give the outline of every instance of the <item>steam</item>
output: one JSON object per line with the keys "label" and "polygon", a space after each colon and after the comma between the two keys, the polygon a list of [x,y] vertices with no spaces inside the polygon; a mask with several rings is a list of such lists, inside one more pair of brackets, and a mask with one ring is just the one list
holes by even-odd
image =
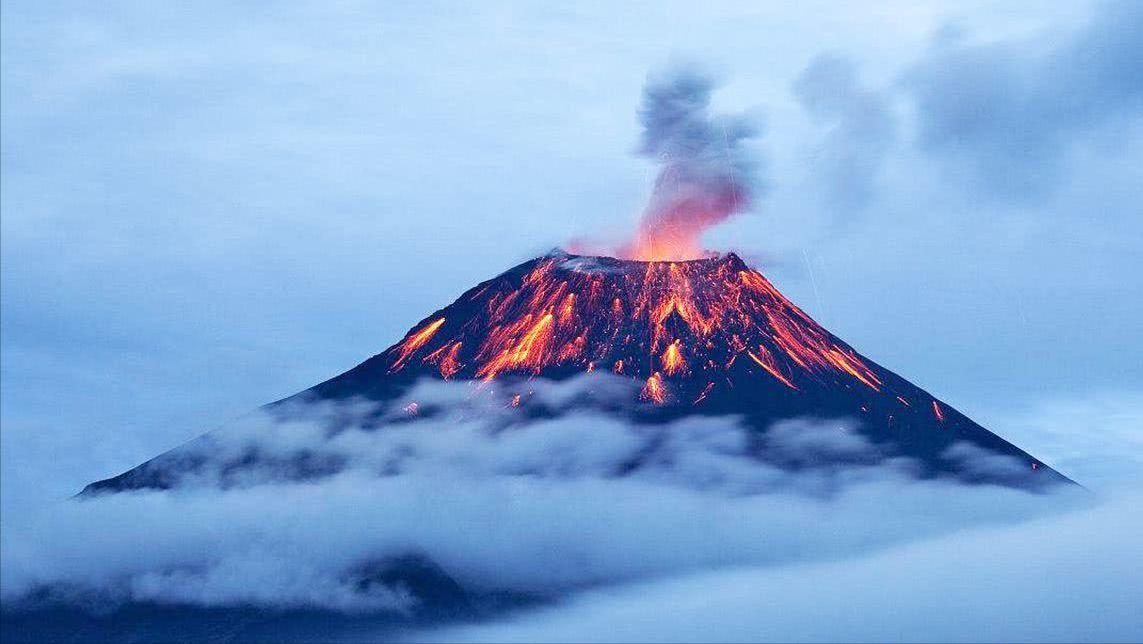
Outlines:
{"label": "steam", "polygon": [[677,260],[701,257],[700,237],[705,230],[748,208],[751,204],[754,164],[742,147],[742,142],[757,135],[757,128],[743,116],[716,116],[709,113],[710,98],[716,83],[711,77],[695,69],[678,67],[648,77],[638,114],[643,131],[639,154],[657,161],[660,166],[650,201],[641,219],[635,240],[620,253],[627,258],[647,260]]}

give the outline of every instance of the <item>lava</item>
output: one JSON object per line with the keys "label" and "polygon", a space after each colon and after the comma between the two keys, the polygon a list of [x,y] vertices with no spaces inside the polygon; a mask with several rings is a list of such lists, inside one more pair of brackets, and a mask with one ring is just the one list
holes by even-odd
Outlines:
{"label": "lava", "polygon": [[531,314],[500,330],[495,336],[497,340],[490,339],[485,345],[485,349],[494,350],[501,347],[494,357],[485,362],[476,375],[491,381],[502,370],[523,366],[530,366],[537,374],[547,362],[547,350],[552,338],[553,314],[548,311],[534,320]]}
{"label": "lava", "polygon": [[393,370],[398,370],[408,357],[427,343],[445,322],[445,318],[442,317],[432,322],[421,329],[409,335],[400,345],[400,354],[398,358],[394,363],[392,367]]}
{"label": "lava", "polygon": [[753,352],[748,351],[747,353],[750,358],[775,378],[788,387],[792,389],[797,389],[796,385],[778,371],[773,358],[769,351],[763,345],[759,345],[759,354],[766,356],[765,361]]}
{"label": "lava", "polygon": [[768,379],[791,392],[801,391],[804,382],[837,383],[880,392],[884,380],[864,360],[785,298],[766,278],[733,255],[690,261],[642,262],[557,254],[536,260],[524,271],[504,275],[469,292],[458,301],[468,313],[433,316],[390,351],[390,371],[400,371],[419,361],[444,378],[460,377],[490,381],[506,374],[534,375],[593,371],[597,364],[610,364],[614,373],[644,381],[642,398],[656,403],[663,402],[668,380],[698,380],[694,392],[705,388],[701,401],[714,383],[744,372]]}
{"label": "lava", "polygon": [[662,404],[666,399],[666,392],[664,382],[659,372],[654,372],[646,381],[641,391],[641,397],[656,404]]}
{"label": "lava", "polygon": [[679,340],[675,340],[667,348],[662,357],[662,361],[663,371],[669,375],[673,375],[686,369],[686,363],[681,354]]}
{"label": "lava", "polygon": [[939,422],[944,422],[945,416],[943,411],[939,403],[934,400],[932,404],[934,415]]}
{"label": "lava", "polygon": [[448,379],[460,370],[461,366],[458,359],[458,354],[463,342],[457,341],[443,345],[438,349],[425,357],[424,362],[437,365],[443,378]]}

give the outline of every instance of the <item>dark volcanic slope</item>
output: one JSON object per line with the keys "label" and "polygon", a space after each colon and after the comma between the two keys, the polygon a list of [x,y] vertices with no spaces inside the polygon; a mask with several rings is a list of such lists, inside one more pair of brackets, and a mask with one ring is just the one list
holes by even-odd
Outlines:
{"label": "dark volcanic slope", "polygon": [[[951,474],[969,481],[1034,484],[1068,480],[1036,459],[988,431],[943,402],[868,359],[821,327],[734,254],[684,262],[641,262],[554,253],[520,265],[466,292],[458,300],[419,323],[402,341],[351,370],[294,397],[340,399],[363,397],[381,401],[395,400],[421,378],[499,382],[521,394],[521,414],[527,413],[528,377],[563,379],[587,372],[607,371],[639,381],[642,393],[617,411],[637,422],[665,422],[688,414],[737,415],[762,434],[776,420],[797,417],[854,417],[861,422],[860,431],[888,456],[910,456],[923,465],[922,475]],[[92,484],[86,491],[175,486],[182,472],[195,469],[202,453],[174,450],[119,476]],[[967,444],[1010,459],[1029,474],[1013,478],[970,461],[980,450],[950,449],[956,444]]]}

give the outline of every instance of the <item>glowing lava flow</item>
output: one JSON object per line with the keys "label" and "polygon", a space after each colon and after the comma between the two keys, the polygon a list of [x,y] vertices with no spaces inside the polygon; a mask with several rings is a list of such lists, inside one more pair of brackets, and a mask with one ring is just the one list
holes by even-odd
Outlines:
{"label": "glowing lava flow", "polygon": [[398,370],[409,356],[427,343],[444,323],[446,319],[442,317],[432,322],[421,329],[409,335],[400,345],[400,353],[397,359],[392,366],[392,370]]}
{"label": "glowing lava flow", "polygon": [[934,415],[939,422],[944,422],[945,416],[941,407],[939,403],[934,400],[932,404]]}
{"label": "glowing lava flow", "polygon": [[662,361],[663,371],[669,375],[673,375],[686,369],[686,363],[681,354],[679,340],[675,340],[667,348],[662,357]]}
{"label": "glowing lava flow", "polygon": [[696,382],[694,404],[704,401],[714,382],[753,373],[788,391],[799,392],[805,383],[834,383],[880,391],[883,379],[851,349],[837,340],[778,292],[769,281],[733,255],[682,262],[643,262],[579,256],[558,255],[542,258],[477,287],[390,350],[390,371],[400,371],[419,361],[443,377],[491,380],[505,374],[556,375],[592,371],[598,365],[611,365],[614,373],[644,381],[642,398],[662,404],[668,379]]}
{"label": "glowing lava flow", "polygon": [[[534,321],[530,315],[500,330],[496,339],[491,337],[485,344],[485,348],[494,350],[498,347],[503,347],[481,366],[476,375],[489,380],[504,370],[528,365],[537,374],[547,362],[547,350],[552,338],[553,314],[549,312],[544,314]],[[489,351],[482,351],[482,355],[488,355]]]}
{"label": "glowing lava flow", "polygon": [[664,382],[659,372],[654,372],[646,381],[641,391],[641,397],[656,404],[662,404],[666,399],[666,392]]}
{"label": "glowing lava flow", "polygon": [[748,356],[775,378],[791,389],[798,389],[793,383],[779,372],[770,353],[765,347],[760,345],[759,350],[760,354],[766,356],[766,360],[764,360],[754,353],[749,351],[747,352]]}

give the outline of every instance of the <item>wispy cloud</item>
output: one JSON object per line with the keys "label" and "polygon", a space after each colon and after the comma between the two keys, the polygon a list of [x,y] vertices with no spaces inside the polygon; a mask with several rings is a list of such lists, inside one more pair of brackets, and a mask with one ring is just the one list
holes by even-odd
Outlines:
{"label": "wispy cloud", "polygon": [[967,179],[997,195],[1024,199],[1040,197],[1054,188],[1073,148],[1104,128],[1125,133],[1137,128],[1143,108],[1143,4],[1129,0],[1109,0],[1098,4],[1089,21],[1063,37],[1046,33],[1031,38],[983,42],[973,41],[971,35],[948,28],[929,51],[905,76],[903,87],[915,107],[921,149],[949,164],[954,173],[967,167]]}

